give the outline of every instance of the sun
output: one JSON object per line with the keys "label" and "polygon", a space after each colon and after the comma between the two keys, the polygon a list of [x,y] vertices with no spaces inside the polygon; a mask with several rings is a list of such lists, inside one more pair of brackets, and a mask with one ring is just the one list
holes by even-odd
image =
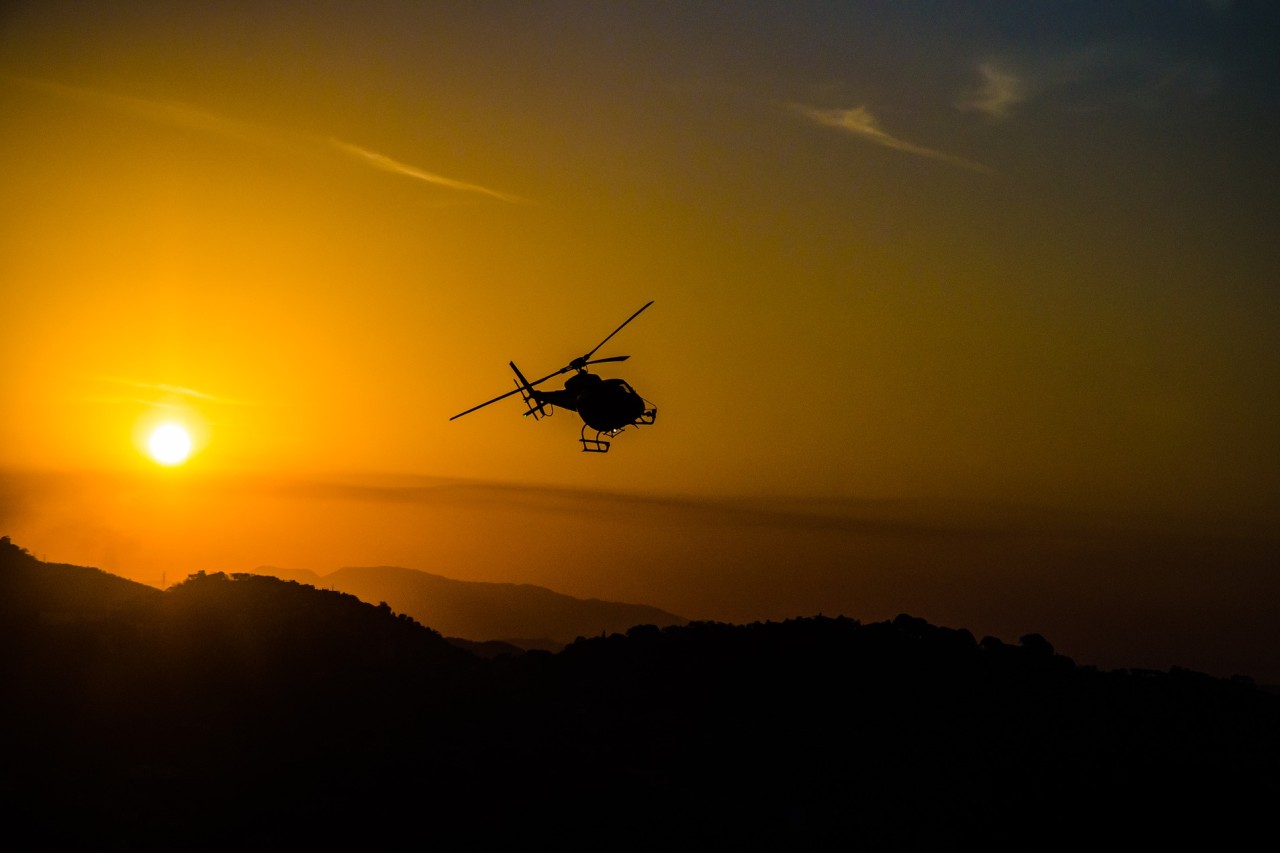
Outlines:
{"label": "sun", "polygon": [[172,466],[183,463],[190,455],[192,448],[192,442],[189,432],[182,426],[172,422],[159,425],[151,432],[147,442],[147,449],[153,459],[160,464]]}

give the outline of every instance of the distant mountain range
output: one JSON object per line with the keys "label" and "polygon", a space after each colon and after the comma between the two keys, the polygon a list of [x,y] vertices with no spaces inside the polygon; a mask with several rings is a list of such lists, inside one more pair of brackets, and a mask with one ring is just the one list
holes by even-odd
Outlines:
{"label": "distant mountain range", "polygon": [[462,581],[408,568],[383,566],[343,568],[323,576],[308,570],[261,567],[257,573],[350,594],[372,604],[384,602],[398,613],[403,613],[449,637],[480,643],[503,642],[524,649],[559,650],[577,638],[622,633],[636,625],[672,626],[688,623],[687,619],[651,606],[575,598],[536,585]]}

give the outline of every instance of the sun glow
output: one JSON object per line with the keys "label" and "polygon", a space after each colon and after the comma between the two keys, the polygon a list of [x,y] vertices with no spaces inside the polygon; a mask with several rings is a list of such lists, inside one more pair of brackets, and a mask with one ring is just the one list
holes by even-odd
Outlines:
{"label": "sun glow", "polygon": [[182,426],[175,423],[165,423],[158,426],[151,432],[147,442],[148,452],[155,461],[163,465],[179,465],[188,458],[192,449],[192,442],[189,432]]}

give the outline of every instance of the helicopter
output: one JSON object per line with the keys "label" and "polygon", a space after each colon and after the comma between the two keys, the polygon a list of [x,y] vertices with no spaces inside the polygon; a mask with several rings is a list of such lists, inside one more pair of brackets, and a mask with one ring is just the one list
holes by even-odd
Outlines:
{"label": "helicopter", "polygon": [[[629,426],[646,426],[655,423],[657,411],[653,404],[643,398],[624,380],[617,378],[605,379],[586,370],[589,365],[626,361],[630,356],[624,355],[595,359],[591,358],[602,346],[652,304],[650,300],[588,352],[574,359],[558,370],[532,382],[528,381],[513,361],[508,362],[516,377],[516,389],[505,393],[451,417],[452,421],[519,392],[528,409],[523,416],[532,416],[535,421],[553,414],[556,406],[576,413],[584,420],[579,441],[584,452],[608,453],[612,438]],[[537,386],[572,370],[576,372],[565,381],[563,390],[539,391]],[[588,437],[588,431],[594,431],[594,436]]]}

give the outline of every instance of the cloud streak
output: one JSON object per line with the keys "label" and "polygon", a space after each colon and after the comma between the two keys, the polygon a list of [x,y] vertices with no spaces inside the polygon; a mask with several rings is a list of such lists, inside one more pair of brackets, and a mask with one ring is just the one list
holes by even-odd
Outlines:
{"label": "cloud streak", "polygon": [[510,203],[523,203],[524,199],[478,185],[449,178],[402,163],[382,154],[335,139],[330,139],[326,142],[338,151],[378,169],[462,192],[477,193]]}
{"label": "cloud streak", "polygon": [[93,377],[96,382],[128,389],[136,393],[154,395],[149,398],[98,398],[105,402],[136,402],[159,408],[181,408],[182,404],[177,400],[197,401],[222,406],[250,406],[255,404],[249,402],[210,394],[181,386],[159,383],[151,383],[122,378],[121,377]]}
{"label": "cloud streak", "polygon": [[1007,61],[986,59],[975,65],[979,81],[961,92],[954,103],[957,109],[983,113],[994,119],[1006,119],[1015,109],[1034,101],[1051,109],[1080,113],[1127,109],[1158,110],[1178,102],[1195,103],[1214,96],[1222,87],[1225,72],[1217,63],[1157,45],[1095,41],[1062,52],[1027,54],[1017,57],[1018,71],[1012,71]]}
{"label": "cloud streak", "polygon": [[982,112],[996,119],[1006,118],[1013,107],[1027,99],[1029,90],[1023,79],[1011,71],[1000,67],[992,62],[979,63],[977,70],[981,78],[980,84],[964,93],[956,103],[957,109]]}
{"label": "cloud streak", "polygon": [[867,141],[892,149],[938,161],[985,174],[994,174],[994,170],[987,166],[961,157],[913,143],[890,134],[881,129],[875,117],[864,107],[845,109],[821,109],[794,103],[789,105],[792,110],[819,125],[834,128]]}
{"label": "cloud streak", "polygon": [[181,102],[163,101],[116,94],[42,80],[3,75],[2,79],[69,101],[89,104],[124,114],[232,140],[257,147],[297,154],[318,148],[341,154],[373,168],[457,192],[483,195],[507,203],[523,203],[524,199],[476,184],[450,178],[398,161],[386,155],[342,141],[255,125],[205,111]]}

